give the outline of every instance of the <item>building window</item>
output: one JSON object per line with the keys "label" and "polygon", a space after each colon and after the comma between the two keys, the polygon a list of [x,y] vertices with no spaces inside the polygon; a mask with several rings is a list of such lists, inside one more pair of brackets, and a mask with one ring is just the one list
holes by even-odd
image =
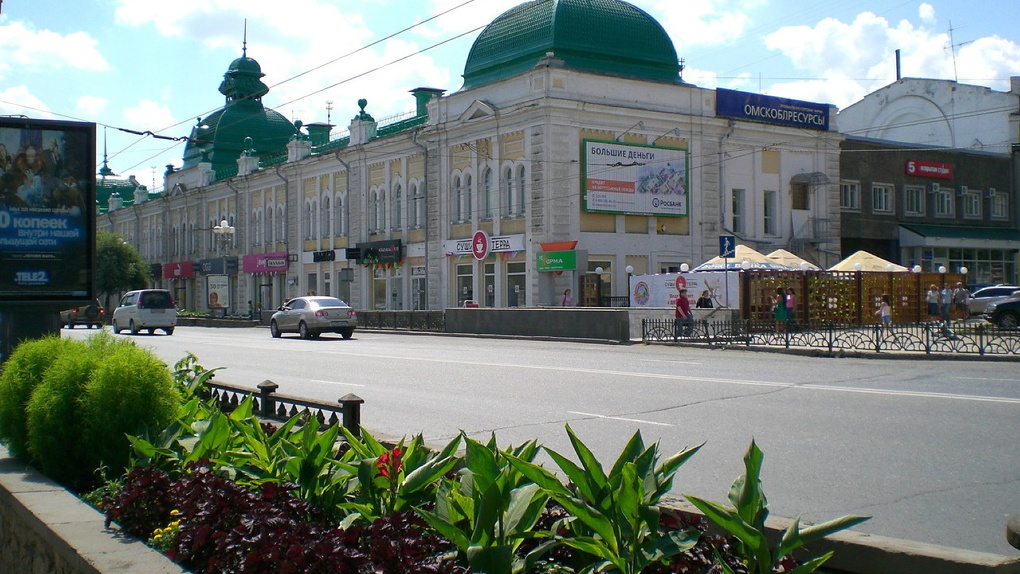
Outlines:
{"label": "building window", "polygon": [[461,221],[467,222],[472,220],[473,216],[473,196],[474,194],[472,176],[469,174],[464,177],[464,198],[465,204],[463,210],[463,217]]}
{"label": "building window", "polygon": [[809,210],[809,186],[805,183],[797,183],[795,184],[791,184],[791,208],[795,210]]}
{"label": "building window", "polygon": [[872,184],[872,213],[893,213],[893,195],[892,186],[884,184]]}
{"label": "building window", "polygon": [[935,213],[936,217],[954,217],[954,211],[953,190],[941,189],[935,193]]}
{"label": "building window", "polygon": [[402,210],[403,196],[402,187],[399,183],[394,186],[392,198],[392,213],[391,222],[393,230],[401,230],[403,226]]}
{"label": "building window", "polygon": [[330,224],[331,220],[330,205],[330,200],[328,196],[324,196],[320,203],[321,207],[320,214],[321,225],[320,232],[320,237],[325,239],[330,237]]}
{"label": "building window", "polygon": [[469,264],[456,265],[456,272],[457,278],[456,282],[457,296],[458,307],[463,307],[468,300],[474,300],[473,279],[473,266]]}
{"label": "building window", "polygon": [[904,197],[904,214],[910,216],[925,216],[925,191],[923,187],[912,186],[905,186],[903,191]]}
{"label": "building window", "polygon": [[526,305],[526,263],[507,263],[507,292],[506,307],[522,307]]}
{"label": "building window", "polygon": [[964,217],[970,219],[982,219],[982,200],[980,192],[976,191],[968,191],[964,196]]}
{"label": "building window", "polygon": [[1008,196],[1004,193],[995,193],[991,199],[991,204],[990,215],[992,219],[1003,220],[1008,219],[1008,207],[1009,209]]}
{"label": "building window", "polygon": [[507,167],[504,173],[503,184],[504,188],[501,197],[501,213],[504,218],[511,217],[513,213],[514,191],[514,177],[513,168]]}
{"label": "building window", "polygon": [[342,197],[338,195],[336,198],[334,210],[335,230],[335,236],[341,236],[346,235],[346,215]]}
{"label": "building window", "polygon": [[844,182],[840,184],[840,206],[842,210],[857,211],[860,209],[860,199],[859,184],[856,182]]}
{"label": "building window", "polygon": [[745,233],[745,224],[744,220],[746,211],[745,206],[745,190],[741,189],[733,189],[731,193],[732,195],[732,215],[731,228],[734,233]]}
{"label": "building window", "polygon": [[453,188],[451,196],[452,201],[451,210],[452,220],[455,224],[463,221],[463,207],[464,203],[463,198],[463,189],[461,177],[459,175],[454,177],[453,182]]}
{"label": "building window", "polygon": [[378,190],[377,202],[375,211],[376,219],[374,223],[376,231],[382,232],[386,227],[386,198],[384,190]]}
{"label": "building window", "polygon": [[411,221],[411,226],[414,228],[419,228],[422,226],[424,219],[424,198],[420,192],[421,187],[415,182],[411,184],[410,191],[410,195],[412,204],[410,213]]}
{"label": "building window", "polygon": [[777,192],[769,190],[763,192],[763,232],[767,235],[778,235],[777,230]]}
{"label": "building window", "polygon": [[493,188],[493,184],[492,169],[486,168],[483,172],[483,176],[482,189],[480,190],[481,214],[483,219],[490,220],[493,218],[495,205],[495,192]]}
{"label": "building window", "polygon": [[525,167],[523,166],[518,167],[517,199],[516,212],[519,216],[523,217],[525,214],[526,173]]}

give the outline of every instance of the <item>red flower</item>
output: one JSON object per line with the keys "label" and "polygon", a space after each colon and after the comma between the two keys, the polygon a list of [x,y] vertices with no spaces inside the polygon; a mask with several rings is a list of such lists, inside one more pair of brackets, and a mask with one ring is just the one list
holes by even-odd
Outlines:
{"label": "red flower", "polygon": [[395,479],[399,474],[402,469],[402,450],[398,447],[390,451],[383,453],[377,460],[376,465],[380,476],[390,479]]}

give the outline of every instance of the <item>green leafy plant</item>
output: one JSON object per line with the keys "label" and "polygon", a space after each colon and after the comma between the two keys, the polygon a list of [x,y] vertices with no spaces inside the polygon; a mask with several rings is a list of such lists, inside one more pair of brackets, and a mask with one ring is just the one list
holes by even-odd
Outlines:
{"label": "green leafy plant", "polygon": [[538,485],[574,517],[566,525],[566,533],[557,536],[562,543],[596,558],[595,562],[582,567],[581,572],[601,571],[610,568],[626,574],[637,574],[649,565],[664,562],[673,556],[692,548],[701,534],[695,530],[660,531],[660,498],[671,489],[674,475],[683,464],[700,449],[700,445],[680,452],[660,462],[657,444],[645,447],[639,431],[632,435],[608,475],[590,450],[567,424],[566,429],[580,465],[550,449],[545,449],[571,482],[565,486],[554,473],[536,464],[513,457],[507,458],[521,473]]}
{"label": "green leafy plant", "polygon": [[391,448],[384,445],[362,428],[360,437],[355,436],[348,429],[341,427],[350,450],[344,464],[358,479],[357,488],[352,499],[345,504],[352,517],[364,522],[371,522],[395,512],[402,512],[433,501],[443,476],[455,468],[459,463],[456,453],[461,441],[460,434],[438,452],[433,451],[425,445],[422,435],[415,435],[408,443],[402,438],[396,446]]}
{"label": "green leafy plant", "polygon": [[40,339],[23,342],[17,347],[3,366],[3,370],[0,374],[0,439],[6,443],[12,455],[26,460],[29,456],[27,406],[33,391],[42,383],[45,372],[63,353],[67,349],[79,343],[69,339],[63,339],[57,336],[48,336]]}
{"label": "green leafy plant", "polygon": [[537,442],[531,441],[513,449],[501,450],[497,447],[494,435],[486,445],[464,435],[466,450],[463,468],[457,472],[456,479],[443,481],[439,488],[434,509],[430,511],[420,507],[415,509],[430,525],[457,547],[473,571],[491,574],[507,574],[524,571],[544,549],[533,552],[523,559],[515,561],[515,553],[525,539],[543,535],[533,530],[544,509],[549,496],[508,462],[510,457],[530,464],[538,452]]}
{"label": "green leafy plant", "polygon": [[[744,459],[745,473],[734,481],[729,493],[729,499],[734,507],[728,507],[693,496],[686,496],[707,518],[737,539],[737,551],[749,574],[771,574],[780,563],[794,551],[811,542],[866,521],[871,517],[849,515],[800,530],[799,520],[794,520],[774,547],[770,547],[765,524],[769,514],[768,502],[763,490],[760,475],[764,454],[752,440]],[[815,571],[832,556],[831,552],[802,562],[790,574],[807,574]],[[725,574],[734,574],[734,570],[719,559]]]}

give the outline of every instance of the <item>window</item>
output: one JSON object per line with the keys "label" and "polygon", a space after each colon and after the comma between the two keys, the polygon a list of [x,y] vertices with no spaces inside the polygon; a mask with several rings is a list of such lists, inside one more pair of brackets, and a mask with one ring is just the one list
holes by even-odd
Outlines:
{"label": "window", "polygon": [[473,187],[472,176],[469,174],[465,176],[464,183],[464,197],[465,203],[462,214],[463,216],[461,220],[466,222],[472,220],[473,214],[473,196],[474,192]]}
{"label": "window", "polygon": [[391,222],[393,230],[401,230],[403,226],[402,210],[403,194],[402,187],[399,183],[395,184],[392,199],[392,213]]}
{"label": "window", "polygon": [[493,188],[493,184],[492,169],[486,168],[483,173],[482,189],[480,190],[481,216],[486,220],[490,220],[493,218],[495,205],[495,192]]}
{"label": "window", "polygon": [[904,186],[904,214],[910,216],[925,216],[925,191],[923,187],[913,186]]}
{"label": "window", "polygon": [[375,229],[381,232],[386,229],[386,195],[385,190],[380,189],[378,193],[376,211]]}
{"label": "window", "polygon": [[872,184],[872,213],[892,213],[893,209],[892,186],[885,184]]}
{"label": "window", "polygon": [[795,183],[791,185],[791,208],[795,210],[809,210],[809,200],[808,185],[805,183]]}
{"label": "window", "polygon": [[338,195],[335,199],[334,215],[333,213],[335,223],[334,230],[335,236],[341,236],[346,235],[346,215],[342,196]]}
{"label": "window", "polygon": [[504,172],[503,184],[504,188],[501,197],[501,204],[500,209],[503,217],[509,217],[513,214],[514,190],[514,176],[513,169],[509,167]]}
{"label": "window", "polygon": [[415,182],[410,187],[411,208],[410,215],[412,228],[418,228],[422,227],[424,220],[424,211],[425,205],[423,195],[420,190],[424,187]]}
{"label": "window", "polygon": [[518,169],[517,198],[516,213],[522,217],[525,215],[525,206],[526,172],[524,166],[519,166]]}
{"label": "window", "polygon": [[320,218],[321,222],[320,229],[320,238],[324,239],[330,237],[330,224],[331,220],[330,207],[330,200],[328,196],[324,196],[320,203],[321,208],[320,211]]}
{"label": "window", "polygon": [[456,223],[463,221],[463,190],[462,181],[459,175],[454,177],[453,182],[453,189],[451,195],[451,220]]}
{"label": "window", "polygon": [[980,192],[976,191],[968,191],[964,196],[964,217],[971,219],[980,219],[982,216],[982,201]]}
{"label": "window", "polygon": [[265,208],[265,216],[264,221],[265,229],[264,236],[267,244],[273,242],[273,235],[275,210],[271,205],[267,204]]}
{"label": "window", "polygon": [[763,230],[766,235],[778,235],[777,230],[777,192],[766,190],[763,195]]}
{"label": "window", "polygon": [[734,233],[745,233],[745,228],[744,222],[745,214],[745,190],[741,189],[732,189],[732,217],[731,228]]}
{"label": "window", "polygon": [[941,189],[935,193],[935,213],[936,217],[953,217],[954,213],[954,205],[953,196],[954,190]]}
{"label": "window", "polygon": [[304,219],[306,223],[306,232],[305,239],[309,240],[313,238],[314,226],[315,219],[314,218],[314,204],[311,202],[306,202],[306,206],[305,210]]}
{"label": "window", "polygon": [[849,210],[856,211],[860,209],[859,183],[854,182],[844,182],[840,184],[840,207],[845,210]]}
{"label": "window", "polygon": [[995,193],[991,199],[990,215],[992,219],[997,219],[1001,220],[1008,219],[1008,196],[1004,193]]}

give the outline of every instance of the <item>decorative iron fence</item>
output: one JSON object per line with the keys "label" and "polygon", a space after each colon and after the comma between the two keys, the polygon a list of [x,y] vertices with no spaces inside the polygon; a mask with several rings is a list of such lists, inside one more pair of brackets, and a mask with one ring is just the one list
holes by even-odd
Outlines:
{"label": "decorative iron fence", "polygon": [[359,328],[368,329],[378,329],[438,332],[445,332],[445,311],[362,311],[358,311]]}
{"label": "decorative iron fence", "polygon": [[877,353],[894,351],[930,354],[940,353],[990,355],[1020,355],[1020,331],[1010,331],[980,324],[945,326],[939,323],[920,323],[898,324],[886,329],[879,325],[860,325],[833,323],[788,323],[777,326],[776,321],[746,320],[705,322],[699,321],[695,323],[690,333],[675,333],[673,319],[644,319],[642,323],[642,340],[647,343],[695,343],[794,348],[822,349],[828,352],[845,351],[873,352]]}
{"label": "decorative iron fence", "polygon": [[336,404],[288,395],[275,394],[279,386],[274,381],[266,380],[259,384],[257,391],[231,384],[208,381],[205,385],[209,390],[212,398],[224,412],[230,412],[251,395],[254,399],[254,410],[261,417],[285,422],[296,415],[315,417],[321,425],[329,426],[341,424],[356,436],[360,436],[360,409],[365,400],[351,393],[340,398]]}

